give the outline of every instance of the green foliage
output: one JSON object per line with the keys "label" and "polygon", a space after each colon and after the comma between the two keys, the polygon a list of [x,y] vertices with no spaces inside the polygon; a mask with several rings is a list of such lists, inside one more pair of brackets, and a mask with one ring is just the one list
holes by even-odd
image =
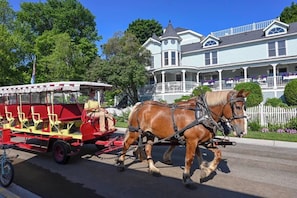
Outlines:
{"label": "green foliage", "polygon": [[281,124],[268,123],[268,130],[271,132],[277,132],[278,129],[282,129],[283,127],[283,125]]}
{"label": "green foliage", "polygon": [[128,122],[128,118],[130,113],[130,111],[126,111],[128,112],[123,112],[121,116],[115,116],[116,121],[119,122],[126,122],[127,123]]}
{"label": "green foliage", "polygon": [[191,94],[192,95],[183,96],[180,98],[175,99],[174,101],[175,103],[177,102],[184,101],[188,100],[193,97],[198,96],[207,92],[208,91],[212,92],[210,91],[212,91],[210,87],[205,85],[201,85],[203,86],[199,86],[195,88],[194,88]]}
{"label": "green foliage", "polygon": [[236,85],[234,89],[240,91],[238,90],[244,89],[245,91],[249,91],[250,93],[247,98],[246,102],[246,106],[249,107],[251,107],[259,105],[263,100],[263,96],[261,88],[259,85],[259,84],[252,82],[243,82],[245,83],[240,83]]}
{"label": "green foliage", "polygon": [[251,121],[253,122],[249,122],[248,125],[249,129],[252,131],[260,131],[261,127],[260,123],[258,122],[260,121]]}
{"label": "green foliage", "polygon": [[297,105],[297,88],[296,90],[297,84],[297,79],[293,80],[292,80],[286,84],[284,92],[284,95],[286,102],[289,106],[293,105]]}
{"label": "green foliage", "polygon": [[282,11],[280,15],[280,19],[282,22],[289,23],[297,22],[297,4],[293,2],[292,2],[291,6],[285,7],[283,11]]}
{"label": "green foliage", "polygon": [[[9,54],[0,53],[0,58],[7,57],[4,63],[1,60],[0,79],[0,85],[11,84],[18,84],[29,83],[31,77],[33,61],[37,56],[36,78],[36,82],[44,82],[60,80],[82,80],[85,73],[86,67],[97,55],[97,50],[96,43],[100,38],[97,34],[95,21],[95,17],[76,0],[51,0],[36,3],[26,2],[21,3],[20,11],[15,14],[7,5],[5,0],[0,0],[0,7],[1,11],[0,24],[4,24],[8,32],[7,36],[0,26],[0,43],[5,43],[9,50]],[[2,50],[7,50],[1,46]]]}
{"label": "green foliage", "polygon": [[297,118],[296,117],[291,119],[290,119],[288,123],[285,124],[285,127],[289,129],[296,129],[297,131]]}
{"label": "green foliage", "polygon": [[[109,39],[107,43],[103,47],[103,52],[106,56],[106,60],[102,60],[96,59],[92,64],[89,69],[88,74],[89,74],[95,71],[100,80],[109,83],[113,85],[115,89],[121,90],[123,94],[127,94],[133,105],[138,101],[138,89],[147,83],[148,79],[148,73],[145,66],[150,58],[150,52],[147,50],[141,47],[137,38],[133,34],[129,33],[125,33],[124,35],[120,34],[115,35],[113,38]],[[90,78],[87,75],[86,78]]]}
{"label": "green foliage", "polygon": [[283,103],[283,101],[279,98],[268,98],[265,103],[266,106],[279,107],[287,107],[287,104]]}
{"label": "green foliage", "polygon": [[190,99],[192,97],[190,96],[183,96],[180,98],[178,98],[173,101],[176,103],[182,101],[186,101]]}
{"label": "green foliage", "polygon": [[156,34],[158,36],[162,35],[162,27],[160,23],[153,19],[151,20],[137,19],[131,23],[126,31],[129,32],[130,32],[135,35],[138,39],[140,43],[140,44],[144,44],[153,34]]}
{"label": "green foliage", "polygon": [[212,91],[210,87],[205,85],[201,85],[203,86],[199,86],[194,89],[193,88],[192,95],[193,96],[198,96],[202,94],[204,94],[208,91]]}

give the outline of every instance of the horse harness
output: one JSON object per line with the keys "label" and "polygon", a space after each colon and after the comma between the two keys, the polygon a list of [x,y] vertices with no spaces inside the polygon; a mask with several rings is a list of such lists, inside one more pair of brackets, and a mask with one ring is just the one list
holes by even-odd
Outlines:
{"label": "horse harness", "polygon": [[[184,132],[189,129],[197,125],[202,124],[206,128],[210,130],[215,136],[217,130],[222,131],[225,136],[228,134],[232,127],[230,123],[232,120],[246,118],[246,115],[240,116],[236,115],[234,111],[234,106],[236,102],[241,101],[245,103],[245,99],[243,97],[235,98],[232,95],[229,102],[225,104],[223,108],[230,103],[232,111],[232,117],[228,119],[224,117],[219,117],[219,122],[217,122],[213,119],[212,114],[218,116],[214,112],[210,111],[208,107],[206,101],[204,94],[196,98],[196,103],[195,108],[186,107],[181,105],[175,104],[153,104],[156,105],[164,105],[171,109],[171,115],[174,129],[175,133],[171,136],[165,138],[153,143],[154,144],[160,143],[166,141],[176,141],[180,144],[185,144],[185,141],[183,137]],[[174,113],[176,109],[185,109],[195,111],[195,120],[183,128],[178,130],[175,120]],[[136,132],[140,132],[139,140],[141,140],[141,137],[144,133],[148,136],[155,136],[150,132],[142,131],[139,125],[139,120],[137,120],[138,124],[138,128],[131,126],[128,127],[129,131]],[[139,145],[140,143],[142,141],[139,141]],[[143,105],[143,103],[140,104]],[[207,144],[210,142],[206,143]]]}

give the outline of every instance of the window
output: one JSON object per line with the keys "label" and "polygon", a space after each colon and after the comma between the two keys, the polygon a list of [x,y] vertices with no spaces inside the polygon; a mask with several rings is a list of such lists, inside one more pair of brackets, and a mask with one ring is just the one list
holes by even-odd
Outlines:
{"label": "window", "polygon": [[168,52],[165,52],[164,55],[164,65],[168,65],[169,63],[168,56]]}
{"label": "window", "polygon": [[279,34],[280,33],[284,33],[285,31],[283,28],[279,27],[274,27],[276,28],[272,28],[268,33],[268,35]]}
{"label": "window", "polygon": [[210,65],[210,52],[206,52],[205,55],[205,65]]}
{"label": "window", "polygon": [[171,52],[171,65],[176,65],[176,52],[174,51],[175,52]]}
{"label": "window", "polygon": [[268,53],[269,57],[277,56],[281,56],[286,55],[286,45],[285,40],[281,40],[281,41],[274,42],[276,41],[270,42],[268,44]]}
{"label": "window", "polygon": [[286,50],[285,41],[283,40],[284,41],[280,41],[276,42],[278,43],[278,54],[279,56],[284,55],[286,55]]}
{"label": "window", "polygon": [[217,52],[218,51],[215,51],[211,52],[206,52],[205,55],[205,65],[217,64],[218,63]]}
{"label": "window", "polygon": [[154,56],[151,56],[150,61],[150,68],[154,68]]}
{"label": "window", "polygon": [[213,40],[210,40],[206,42],[204,46],[208,46],[217,45],[217,42]]}
{"label": "window", "polygon": [[212,52],[212,64],[217,64],[217,51],[213,51],[215,52]]}

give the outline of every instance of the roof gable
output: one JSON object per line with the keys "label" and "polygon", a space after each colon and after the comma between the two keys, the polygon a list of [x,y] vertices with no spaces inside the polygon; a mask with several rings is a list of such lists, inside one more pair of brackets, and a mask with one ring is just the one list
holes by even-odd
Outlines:
{"label": "roof gable", "polygon": [[265,28],[264,27],[263,31],[266,37],[267,36],[273,36],[282,34],[286,34],[288,31],[289,25],[280,21],[276,20],[275,19],[272,23]]}
{"label": "roof gable", "polygon": [[203,48],[206,47],[218,46],[220,41],[221,40],[213,35],[209,35],[201,41]]}

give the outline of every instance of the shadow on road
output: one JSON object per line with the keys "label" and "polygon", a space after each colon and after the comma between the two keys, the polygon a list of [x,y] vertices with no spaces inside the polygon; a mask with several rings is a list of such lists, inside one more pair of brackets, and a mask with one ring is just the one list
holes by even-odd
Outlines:
{"label": "shadow on road", "polygon": [[[191,188],[185,188],[179,178],[167,176],[155,177],[142,170],[145,168],[144,162],[135,162],[129,164],[124,172],[118,172],[114,164],[105,162],[106,160],[113,161],[116,157],[116,153],[112,154],[110,159],[100,158],[94,159],[93,153],[95,152],[94,148],[87,148],[81,151],[81,155],[71,158],[68,164],[64,165],[56,164],[49,154],[40,154],[30,159],[23,161],[19,159],[15,159],[14,163],[15,171],[15,176],[14,183],[44,198],[51,197],[59,198],[70,197],[76,198],[81,197],[86,197],[90,198],[95,197],[115,197],[119,198],[124,197],[140,197],[145,198],[172,197],[230,197],[257,197],[248,194],[232,191],[203,184],[194,183]],[[183,167],[184,163],[184,148],[178,148],[174,151],[173,158],[174,167]],[[155,161],[162,165],[162,155],[166,148],[164,147],[155,147],[153,151]],[[219,169],[226,173],[230,171],[224,159],[219,165]],[[202,150],[205,159],[211,158],[211,154],[206,150]],[[140,163],[141,167],[137,170],[132,168]],[[193,167],[198,167],[198,163],[194,162]],[[208,179],[215,179],[215,174]],[[182,170],[180,170],[180,175],[182,174]]]}

